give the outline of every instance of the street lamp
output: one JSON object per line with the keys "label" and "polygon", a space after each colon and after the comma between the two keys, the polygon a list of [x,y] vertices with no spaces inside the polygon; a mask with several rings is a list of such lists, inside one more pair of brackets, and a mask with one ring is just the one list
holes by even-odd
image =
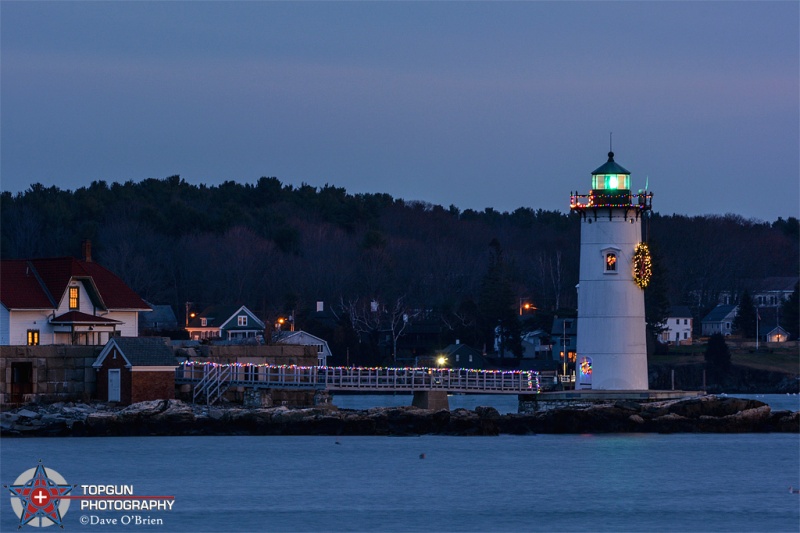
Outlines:
{"label": "street lamp", "polygon": [[521,316],[523,315],[523,311],[526,311],[537,310],[538,308],[534,306],[529,302],[525,302],[523,298],[519,298],[519,315]]}
{"label": "street lamp", "polygon": [[447,360],[444,356],[439,356],[437,360],[437,364],[439,368],[443,367],[446,364]]}

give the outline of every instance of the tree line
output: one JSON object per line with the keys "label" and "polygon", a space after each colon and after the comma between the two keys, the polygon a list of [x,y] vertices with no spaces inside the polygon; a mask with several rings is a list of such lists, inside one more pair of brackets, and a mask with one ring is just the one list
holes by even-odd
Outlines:
{"label": "tree line", "polygon": [[[440,321],[450,336],[479,347],[494,345],[494,330],[499,323],[511,350],[516,350],[518,304],[529,301],[537,308],[531,325],[547,328],[552,315],[576,312],[580,229],[578,218],[566,213],[521,207],[509,213],[487,208],[481,211],[406,201],[386,194],[348,194],[344,188],[283,185],[276,177],[263,177],[253,184],[227,181],[217,186],[193,185],[175,175],[167,178],[109,184],[101,180],[73,191],[35,184],[20,194],[0,194],[0,254],[4,258],[79,256],[82,240],[92,240],[94,259],[120,277],[150,303],[171,305],[181,320],[186,301],[201,306],[216,304],[246,305],[268,321],[279,315],[294,314],[299,327],[318,301],[353,322],[368,302],[379,302],[383,309],[401,309],[398,316]],[[768,222],[733,215],[684,216],[653,213],[645,221],[647,237],[655,259],[653,289],[648,289],[648,321],[655,324],[669,305],[689,305],[698,316],[712,308],[720,291],[740,292],[749,278],[797,275],[799,230],[797,217]],[[358,337],[342,334],[341,349]]]}

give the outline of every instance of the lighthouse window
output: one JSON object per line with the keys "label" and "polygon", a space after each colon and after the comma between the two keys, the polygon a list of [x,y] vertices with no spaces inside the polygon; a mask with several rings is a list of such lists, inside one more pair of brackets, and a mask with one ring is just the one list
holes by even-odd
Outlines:
{"label": "lighthouse window", "polygon": [[612,253],[607,253],[605,261],[606,261],[606,271],[611,272],[616,271],[616,265],[617,259],[616,254]]}

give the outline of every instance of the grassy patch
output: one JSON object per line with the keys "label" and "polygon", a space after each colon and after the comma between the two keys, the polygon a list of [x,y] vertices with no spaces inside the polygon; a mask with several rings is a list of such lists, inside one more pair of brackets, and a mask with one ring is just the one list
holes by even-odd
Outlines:
{"label": "grassy patch", "polygon": [[[800,358],[795,347],[784,349],[778,348],[762,349],[757,352],[752,348],[739,348],[731,347],[731,358],[732,364],[761,370],[778,372],[795,375],[800,374]],[[670,354],[652,356],[648,358],[649,363],[678,366],[682,365],[703,363],[706,346],[698,344],[690,346],[670,347]]]}
{"label": "grassy patch", "polygon": [[733,364],[763,370],[793,374],[800,374],[800,363],[797,354],[781,353],[762,353],[764,352],[751,353],[746,351],[742,352],[732,353],[731,359]]}

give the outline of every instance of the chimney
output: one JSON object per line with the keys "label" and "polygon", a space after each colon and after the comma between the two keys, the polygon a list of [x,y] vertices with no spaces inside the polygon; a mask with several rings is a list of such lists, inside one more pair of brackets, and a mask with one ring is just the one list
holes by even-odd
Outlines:
{"label": "chimney", "polygon": [[92,262],[91,249],[91,240],[86,239],[82,243],[82,250],[84,261],[90,263]]}
{"label": "chimney", "polygon": [[319,312],[323,312],[324,308],[324,302],[322,301],[317,301],[316,304],[316,311]]}

